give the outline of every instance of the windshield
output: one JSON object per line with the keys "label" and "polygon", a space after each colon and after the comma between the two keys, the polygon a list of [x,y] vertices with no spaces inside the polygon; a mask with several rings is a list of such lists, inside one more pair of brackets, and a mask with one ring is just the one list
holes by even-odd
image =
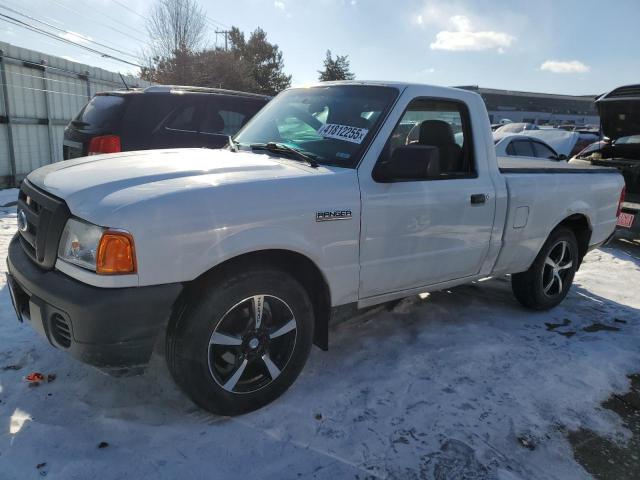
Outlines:
{"label": "windshield", "polygon": [[273,143],[281,143],[310,155],[319,163],[351,168],[356,166],[364,150],[399,93],[397,89],[388,87],[355,85],[335,85],[286,90],[273,100],[237,134],[234,140],[239,148],[250,150],[251,145]]}

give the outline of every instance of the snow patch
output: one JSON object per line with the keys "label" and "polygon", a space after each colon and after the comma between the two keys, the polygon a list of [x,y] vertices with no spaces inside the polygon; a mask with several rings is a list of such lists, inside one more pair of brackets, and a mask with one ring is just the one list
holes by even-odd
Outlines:
{"label": "snow patch", "polygon": [[[563,304],[549,312],[526,311],[513,300],[508,279],[497,278],[372,309],[332,328],[329,352],[314,351],[300,378],[282,398],[257,412],[231,419],[209,415],[193,405],[171,382],[162,357],[155,354],[145,376],[115,379],[80,363],[47,344],[30,327],[16,322],[3,276],[0,281],[0,421],[6,434],[0,436],[0,478],[32,478],[36,471],[45,471],[48,478],[152,479],[193,478],[365,478],[583,479],[588,475],[574,460],[565,431],[584,428],[623,443],[629,436],[619,417],[599,405],[613,393],[629,389],[627,374],[637,372],[640,361],[640,296],[640,246],[619,242],[613,247],[589,253],[577,275],[574,287]],[[15,207],[0,209],[0,251],[2,257],[16,228]],[[23,378],[32,371],[57,374],[56,381],[31,388]],[[586,328],[596,323],[617,327],[619,332]]]}

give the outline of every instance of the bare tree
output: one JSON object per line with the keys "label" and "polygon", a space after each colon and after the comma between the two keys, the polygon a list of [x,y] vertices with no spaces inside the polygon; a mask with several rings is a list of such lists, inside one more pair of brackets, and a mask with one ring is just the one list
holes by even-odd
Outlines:
{"label": "bare tree", "polygon": [[158,59],[168,59],[181,54],[190,54],[199,49],[202,45],[206,31],[206,14],[195,0],[157,0],[151,11],[146,27],[152,41],[151,50],[151,57]]}
{"label": "bare tree", "polygon": [[207,29],[207,17],[196,0],[155,0],[147,22],[147,30],[152,41],[145,54],[146,64],[141,70],[140,77],[146,80],[159,83],[168,84],[211,86],[250,91],[274,95],[291,85],[291,75],[284,74],[284,65],[283,54],[278,45],[269,42],[265,31],[258,28],[247,37],[237,27],[233,27],[227,32],[228,36],[225,48],[205,48],[204,39]]}

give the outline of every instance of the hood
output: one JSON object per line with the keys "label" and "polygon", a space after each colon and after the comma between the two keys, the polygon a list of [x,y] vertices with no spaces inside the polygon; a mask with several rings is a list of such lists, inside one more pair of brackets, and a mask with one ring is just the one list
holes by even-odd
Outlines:
{"label": "hood", "polygon": [[52,164],[36,170],[27,176],[30,182],[65,201],[73,213],[87,219],[95,209],[117,209],[127,204],[141,202],[162,195],[237,183],[255,182],[326,174],[332,171],[322,166],[316,169],[291,160],[278,159],[265,154],[246,152],[232,152],[227,150],[191,149],[173,149],[169,150],[152,150],[92,156]]}
{"label": "hood", "polygon": [[634,85],[619,88],[601,97],[595,102],[600,116],[603,135],[615,141],[620,138],[640,134],[640,85]]}

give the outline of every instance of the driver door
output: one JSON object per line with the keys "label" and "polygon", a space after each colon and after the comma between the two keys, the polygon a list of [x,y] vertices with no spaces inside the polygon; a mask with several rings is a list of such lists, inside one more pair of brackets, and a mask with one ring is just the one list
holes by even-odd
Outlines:
{"label": "driver door", "polygon": [[468,109],[464,103],[456,100],[428,99],[415,99],[410,103],[387,143],[381,157],[389,156],[394,148],[400,145],[415,143],[438,148],[441,171],[438,178],[384,183],[376,182],[369,172],[360,176],[362,196],[361,263],[360,299],[431,285],[478,274],[488,252],[495,211],[494,187],[488,175],[478,175],[475,163],[475,155]]}

